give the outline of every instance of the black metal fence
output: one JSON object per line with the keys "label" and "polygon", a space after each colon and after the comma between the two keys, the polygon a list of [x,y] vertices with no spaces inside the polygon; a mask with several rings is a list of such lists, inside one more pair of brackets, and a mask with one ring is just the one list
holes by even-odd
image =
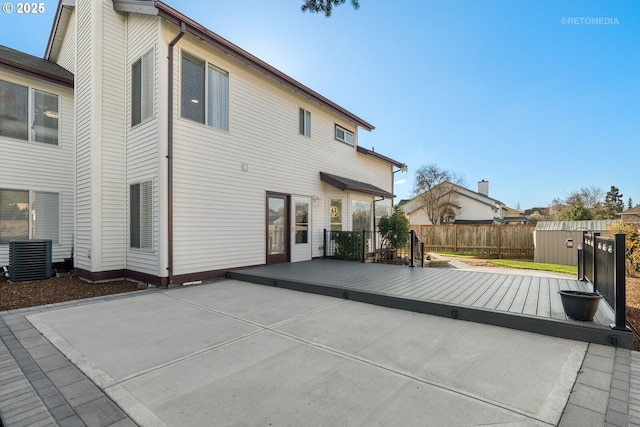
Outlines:
{"label": "black metal fence", "polygon": [[398,264],[404,264],[412,267],[417,266],[424,267],[424,245],[413,230],[407,234],[407,238],[398,240],[407,242],[401,245],[394,246],[378,232],[368,231],[333,231],[324,229],[323,257],[364,262],[376,262]]}
{"label": "black metal fence", "polygon": [[578,249],[578,279],[591,282],[595,291],[600,293],[615,311],[615,324],[611,326],[615,329],[627,330],[626,323],[626,293],[625,260],[625,234],[617,232],[613,238],[600,237],[600,233],[584,231],[583,235],[582,244]]}

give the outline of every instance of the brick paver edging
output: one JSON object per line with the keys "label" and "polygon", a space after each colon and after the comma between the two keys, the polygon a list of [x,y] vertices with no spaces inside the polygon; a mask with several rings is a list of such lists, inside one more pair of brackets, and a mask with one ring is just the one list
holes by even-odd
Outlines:
{"label": "brick paver edging", "polygon": [[5,427],[37,426],[78,426],[123,427],[136,425],[115,403],[47,340],[24,316],[67,306],[82,305],[128,297],[136,293],[127,293],[17,310],[0,312],[0,419]]}

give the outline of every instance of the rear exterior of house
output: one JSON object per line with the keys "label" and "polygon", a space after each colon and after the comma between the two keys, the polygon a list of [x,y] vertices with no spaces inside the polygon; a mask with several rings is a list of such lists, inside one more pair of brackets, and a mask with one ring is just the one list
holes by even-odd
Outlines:
{"label": "rear exterior of house", "polygon": [[0,45],[0,265],[9,264],[9,240],[40,239],[52,239],[52,256],[60,261],[71,256],[74,234],[74,130],[73,75],[61,67]]}
{"label": "rear exterior of house", "polygon": [[[230,269],[274,262],[296,262],[322,256],[323,229],[372,228],[374,203],[377,213],[387,214],[391,212],[393,168],[405,165],[357,145],[359,129],[372,130],[373,126],[160,2],[77,0],[60,4],[45,58],[74,74],[75,100],[68,108],[72,123],[71,176],[63,178],[71,191],[69,202],[73,213],[76,272],[91,281],[128,277],[159,285],[175,284],[221,276]],[[73,101],[74,93],[65,93]]]}

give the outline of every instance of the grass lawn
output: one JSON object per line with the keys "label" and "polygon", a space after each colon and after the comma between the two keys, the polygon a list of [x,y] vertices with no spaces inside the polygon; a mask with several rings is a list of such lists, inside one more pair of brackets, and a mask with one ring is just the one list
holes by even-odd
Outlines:
{"label": "grass lawn", "polygon": [[544,263],[537,263],[528,261],[497,259],[491,259],[486,261],[493,265],[510,268],[525,269],[547,271],[557,273],[571,274],[572,275],[577,276],[577,266],[572,266]]}
{"label": "grass lawn", "polygon": [[564,265],[544,263],[536,263],[531,261],[496,259],[484,259],[481,255],[467,254],[449,253],[443,252],[438,254],[446,257],[465,258],[483,258],[482,261],[488,264],[502,267],[511,268],[537,270],[548,271],[550,272],[568,274],[577,276],[577,267]]}

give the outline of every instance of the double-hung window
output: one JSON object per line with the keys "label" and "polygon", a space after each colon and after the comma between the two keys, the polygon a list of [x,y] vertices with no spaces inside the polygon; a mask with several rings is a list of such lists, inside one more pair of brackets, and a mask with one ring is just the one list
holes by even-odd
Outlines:
{"label": "double-hung window", "polygon": [[153,186],[152,181],[148,181],[130,185],[130,248],[152,249],[153,245],[153,193],[152,195]]}
{"label": "double-hung window", "polygon": [[299,110],[299,134],[309,137],[311,136],[311,112],[301,108]]}
{"label": "double-hung window", "polygon": [[18,190],[0,189],[0,244],[7,243],[13,239],[51,239],[53,243],[59,243],[60,210],[58,193]]}
{"label": "double-hung window", "polygon": [[185,53],[182,57],[181,84],[181,116],[185,118],[223,130],[228,131],[229,127],[229,76],[227,72],[213,65]]}
{"label": "double-hung window", "polygon": [[340,141],[344,142],[350,145],[354,145],[354,134],[351,132],[337,125],[336,124],[335,131],[335,138]]}
{"label": "double-hung window", "polygon": [[58,145],[59,133],[59,100],[58,95],[30,88],[9,82],[0,80],[0,136],[54,145]]}
{"label": "double-hung window", "polygon": [[135,126],[140,123],[153,116],[154,112],[154,51],[151,49],[136,61],[132,64],[132,75],[131,80],[132,84],[131,91],[131,126]]}

